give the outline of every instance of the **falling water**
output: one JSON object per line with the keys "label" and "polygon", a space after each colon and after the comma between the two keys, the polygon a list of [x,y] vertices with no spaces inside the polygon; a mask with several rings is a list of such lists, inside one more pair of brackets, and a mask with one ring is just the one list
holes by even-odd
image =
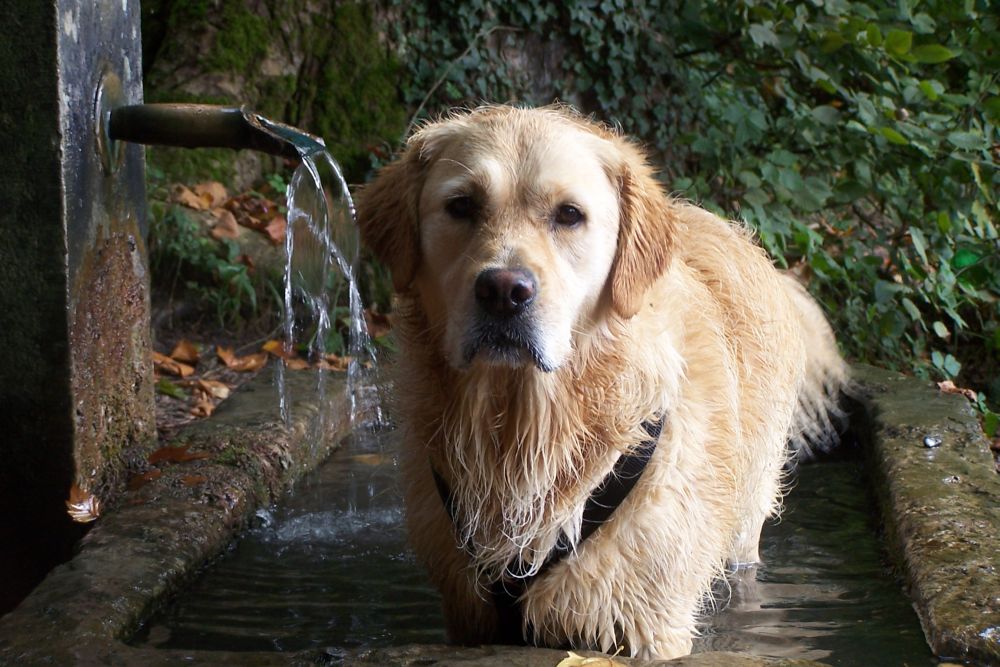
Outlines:
{"label": "falling water", "polygon": [[[375,361],[355,277],[359,254],[359,237],[356,225],[354,204],[339,166],[326,149],[312,147],[300,150],[302,159],[287,189],[287,219],[283,327],[287,349],[293,350],[304,341],[310,360],[320,360],[329,352],[328,341],[336,325],[344,295],[348,303],[346,322],[347,333],[346,348],[337,351],[349,357],[346,388],[352,424],[359,406],[358,397],[368,369],[374,368]],[[330,407],[327,395],[327,374],[320,369],[318,384],[318,399],[322,409],[317,429],[320,434],[327,432]],[[276,373],[282,419],[289,423],[291,402],[285,382],[285,365],[279,358]]]}

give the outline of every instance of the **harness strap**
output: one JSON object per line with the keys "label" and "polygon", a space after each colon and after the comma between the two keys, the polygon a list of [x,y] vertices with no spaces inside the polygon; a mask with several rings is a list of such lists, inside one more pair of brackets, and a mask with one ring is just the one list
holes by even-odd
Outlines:
{"label": "harness strap", "polygon": [[[648,436],[633,452],[619,457],[610,473],[604,478],[587,499],[584,509],[578,546],[606,522],[635,486],[654,453],[664,422],[662,417],[655,421],[647,421],[642,425]],[[522,633],[523,617],[521,598],[531,583],[572,552],[574,547],[562,532],[555,545],[539,569],[533,575],[528,575],[529,568],[518,556],[505,569],[506,576],[492,583],[490,590],[499,618],[497,643],[508,644],[524,644],[524,637]],[[437,489],[449,517],[454,525],[456,508],[451,489],[432,464],[431,469]],[[464,547],[471,557],[475,556],[472,545],[467,542]]]}

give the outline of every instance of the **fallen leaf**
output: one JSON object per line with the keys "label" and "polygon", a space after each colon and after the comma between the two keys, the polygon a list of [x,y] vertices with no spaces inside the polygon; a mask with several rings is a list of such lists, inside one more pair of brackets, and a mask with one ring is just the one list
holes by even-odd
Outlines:
{"label": "fallen leaf", "polygon": [[245,254],[241,254],[236,257],[236,262],[243,264],[247,267],[249,273],[252,275],[255,269],[255,264],[251,256]]}
{"label": "fallen leaf", "polygon": [[72,520],[79,523],[88,523],[97,519],[100,515],[101,506],[98,498],[74,484],[71,486],[69,498],[66,502],[67,511]]}
{"label": "fallen leaf", "polygon": [[237,357],[234,353],[232,348],[228,348],[217,346],[217,355],[222,362],[229,368],[241,372],[248,372],[260,370],[267,362],[268,357],[267,353],[258,353],[252,354],[242,357]]}
{"label": "fallen leaf", "polygon": [[196,346],[186,339],[181,339],[175,346],[169,356],[174,360],[190,364],[196,364],[199,360],[199,352]]}
{"label": "fallen leaf", "polygon": [[241,232],[240,227],[237,223],[236,219],[232,213],[225,209],[216,209],[211,212],[216,218],[216,222],[211,229],[210,234],[215,240],[231,239],[235,239],[239,237]]}
{"label": "fallen leaf", "polygon": [[274,339],[272,339],[265,342],[260,349],[282,359],[290,359],[297,356],[294,350],[283,341]]}
{"label": "fallen leaf", "polygon": [[310,368],[309,362],[303,359],[299,358],[292,358],[286,359],[284,361],[285,366],[291,370],[305,370]]}
{"label": "fallen leaf", "polygon": [[389,458],[382,454],[372,454],[358,454],[350,457],[352,461],[365,465],[369,465],[373,466],[382,464]]}
{"label": "fallen leaf", "polygon": [[210,398],[203,398],[197,401],[194,406],[190,410],[190,412],[193,416],[202,418],[210,416],[214,411],[215,405]]}
{"label": "fallen leaf", "polygon": [[181,477],[181,481],[183,485],[190,486],[195,486],[202,483],[206,482],[207,478],[201,475],[192,474]]}
{"label": "fallen leaf", "polygon": [[158,478],[162,475],[162,471],[156,468],[154,468],[144,473],[132,475],[129,480],[127,485],[129,490],[137,490],[146,484]]}
{"label": "fallen leaf", "polygon": [[201,196],[182,185],[177,185],[173,190],[171,197],[174,201],[190,208],[197,210],[205,210],[211,207],[211,196]]}
{"label": "fallen leaf", "polygon": [[198,379],[196,382],[199,389],[213,398],[222,400],[228,398],[231,392],[231,388],[223,382],[214,380]]}
{"label": "fallen leaf", "polygon": [[193,367],[175,360],[170,357],[154,351],[153,354],[154,368],[165,373],[181,377],[187,377],[195,372]]}
{"label": "fallen leaf", "polygon": [[975,402],[978,398],[976,392],[971,389],[957,387],[950,379],[936,383],[942,393],[955,394],[961,394],[971,401]]}
{"label": "fallen leaf", "polygon": [[285,241],[287,226],[286,219],[282,216],[276,215],[265,225],[264,232],[273,245],[282,245]]}
{"label": "fallen leaf", "polygon": [[185,400],[188,398],[188,394],[178,385],[165,378],[159,378],[154,386],[157,393],[181,400]]}
{"label": "fallen leaf", "polygon": [[324,370],[341,371],[346,371],[349,367],[353,357],[347,356],[340,356],[333,354],[326,354],[317,365],[320,368]]}
{"label": "fallen leaf", "polygon": [[610,657],[587,657],[581,656],[571,651],[568,651],[568,657],[560,661],[555,667],[626,667],[623,663],[617,661]]}
{"label": "fallen leaf", "polygon": [[387,334],[391,330],[392,326],[388,316],[366,308],[363,312],[368,331],[371,338],[378,338]]}
{"label": "fallen leaf", "polygon": [[147,460],[151,464],[162,462],[178,463],[207,458],[211,455],[204,452],[193,452],[189,451],[190,444],[176,447],[165,446],[158,449],[150,454]]}
{"label": "fallen leaf", "polygon": [[211,181],[197,184],[193,189],[194,193],[204,200],[207,199],[210,208],[222,206],[228,199],[228,194],[225,187],[220,182]]}

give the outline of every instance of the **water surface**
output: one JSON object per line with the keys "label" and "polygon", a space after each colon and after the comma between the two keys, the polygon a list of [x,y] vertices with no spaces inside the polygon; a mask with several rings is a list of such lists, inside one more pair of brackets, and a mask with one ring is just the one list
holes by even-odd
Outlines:
{"label": "water surface", "polygon": [[[445,641],[438,596],[406,546],[396,462],[391,443],[382,448],[373,437],[355,439],[295,490],[277,510],[260,514],[262,524],[202,576],[182,597],[143,628],[132,644],[190,650],[289,651],[330,646],[357,647]],[[884,563],[860,466],[852,461],[802,466],[780,522],[766,526],[761,551],[765,564],[758,569],[756,581],[737,583],[729,607],[710,618],[694,650],[738,650],[766,656],[815,659],[835,665],[934,665],[914,612]]]}

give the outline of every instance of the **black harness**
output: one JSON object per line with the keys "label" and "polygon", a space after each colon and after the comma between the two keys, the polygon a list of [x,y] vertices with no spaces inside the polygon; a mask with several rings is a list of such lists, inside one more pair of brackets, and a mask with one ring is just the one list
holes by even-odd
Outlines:
{"label": "black harness", "polygon": [[[577,545],[582,543],[610,518],[619,505],[623,502],[638,481],[655,450],[664,422],[662,417],[654,422],[646,421],[642,425],[648,436],[632,453],[620,456],[612,470],[595,489],[586,502],[583,513],[580,538]],[[497,635],[493,641],[503,644],[524,644],[521,598],[531,583],[572,552],[574,548],[565,535],[561,534],[551,552],[538,570],[532,575],[526,575],[530,568],[519,558],[515,558],[505,569],[506,576],[493,583],[490,589],[498,615]],[[455,505],[449,485],[432,466],[432,472],[440,496],[451,521],[455,523]],[[466,548],[473,557],[472,545],[466,543]]]}

